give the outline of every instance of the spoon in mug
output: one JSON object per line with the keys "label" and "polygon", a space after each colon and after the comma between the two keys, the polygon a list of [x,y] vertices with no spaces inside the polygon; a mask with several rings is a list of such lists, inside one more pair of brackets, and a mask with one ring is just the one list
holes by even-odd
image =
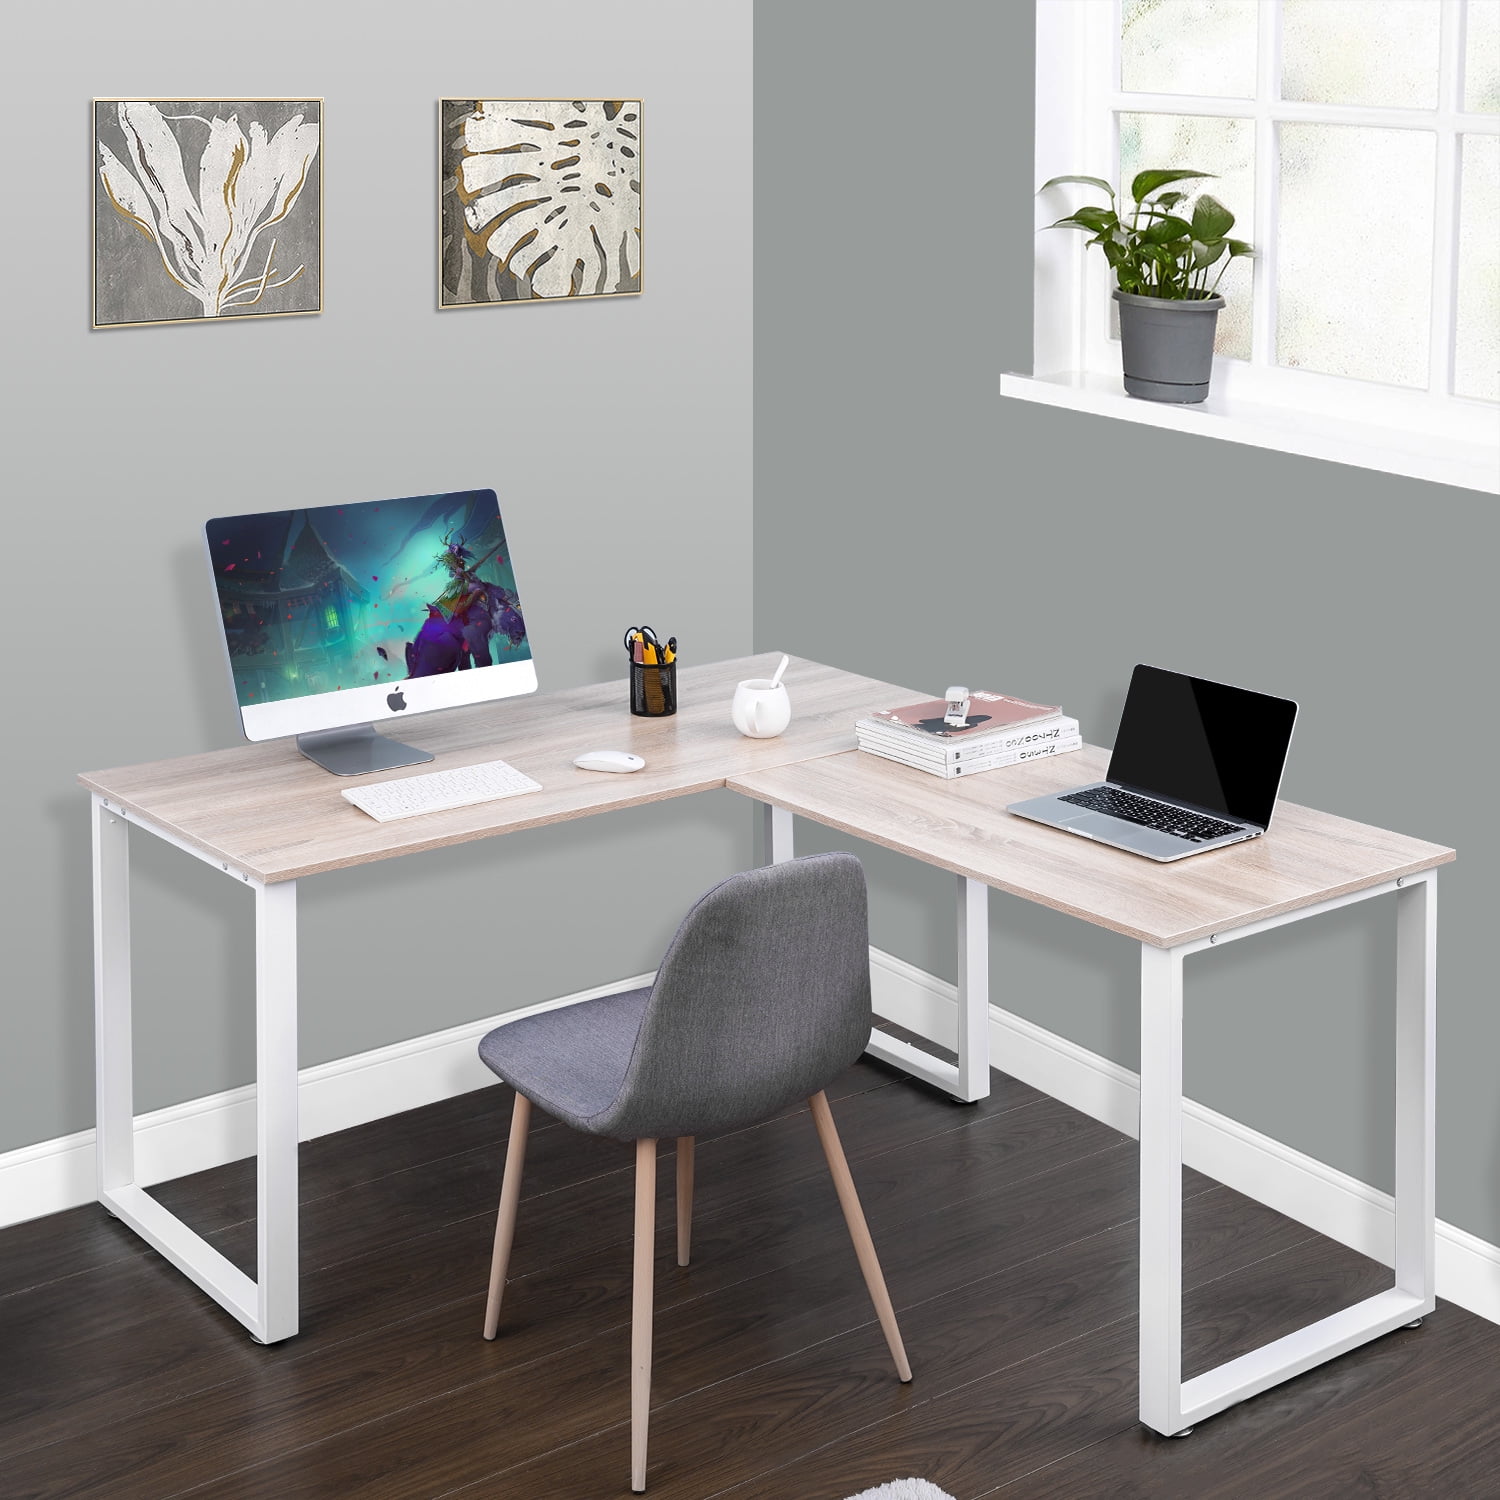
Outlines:
{"label": "spoon in mug", "polygon": [[784,654],[771,682],[771,686],[773,689],[779,686],[782,676],[790,661],[789,655]]}

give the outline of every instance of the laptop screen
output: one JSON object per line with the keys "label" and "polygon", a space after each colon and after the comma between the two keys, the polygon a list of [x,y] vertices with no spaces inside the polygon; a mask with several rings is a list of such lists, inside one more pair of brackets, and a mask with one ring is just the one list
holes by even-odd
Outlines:
{"label": "laptop screen", "polygon": [[1108,779],[1135,790],[1177,800],[1244,822],[1269,825],[1298,707],[1295,702],[1139,664],[1133,673],[1107,775]]}

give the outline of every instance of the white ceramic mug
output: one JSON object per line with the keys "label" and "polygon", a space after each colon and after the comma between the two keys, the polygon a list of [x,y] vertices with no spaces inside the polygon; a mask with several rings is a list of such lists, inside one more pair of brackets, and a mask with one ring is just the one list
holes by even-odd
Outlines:
{"label": "white ceramic mug", "polygon": [[791,713],[790,701],[785,684],[775,684],[769,679],[750,679],[738,683],[732,706],[732,719],[739,732],[749,737],[766,738],[777,736],[788,727]]}

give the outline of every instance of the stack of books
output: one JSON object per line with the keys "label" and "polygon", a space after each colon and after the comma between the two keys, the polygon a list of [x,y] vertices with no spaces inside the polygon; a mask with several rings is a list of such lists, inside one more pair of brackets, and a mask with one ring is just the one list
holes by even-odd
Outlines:
{"label": "stack of books", "polygon": [[960,728],[945,722],[946,700],[936,699],[880,711],[855,723],[859,749],[948,779],[1080,749],[1082,741],[1077,720],[1063,715],[1060,707],[1035,704],[1002,694],[976,691],[971,694],[967,722]]}

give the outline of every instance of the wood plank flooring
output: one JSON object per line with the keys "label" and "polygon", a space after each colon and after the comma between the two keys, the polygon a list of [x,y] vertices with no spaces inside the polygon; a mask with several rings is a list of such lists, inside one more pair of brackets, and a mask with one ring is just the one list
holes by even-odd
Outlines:
{"label": "wood plank flooring", "polygon": [[[919,1474],[964,1499],[1350,1496],[1491,1500],[1500,1493],[1500,1328],[1453,1307],[1203,1424],[1185,1441],[1159,1440],[1135,1422],[1136,1152],[1126,1138],[999,1073],[989,1100],[964,1107],[866,1060],[829,1091],[916,1371],[910,1387],[895,1381],[805,1109],[698,1143],[693,1266],[674,1265],[670,1165],[660,1173],[655,1372],[648,1493],[660,1500],[835,1500],[897,1477]],[[500,1339],[480,1338],[490,1239],[511,1099],[501,1085],[305,1144],[302,1150],[303,1333],[268,1350],[96,1206],[0,1231],[0,1494],[5,1500],[356,1497],[378,1500],[594,1500],[627,1494],[631,1150],[535,1118]],[[1185,1173],[1185,1363],[1188,1376],[1381,1288],[1388,1271],[1197,1174]],[[161,1186],[155,1193],[246,1270],[254,1259],[254,1162],[243,1162]]]}

